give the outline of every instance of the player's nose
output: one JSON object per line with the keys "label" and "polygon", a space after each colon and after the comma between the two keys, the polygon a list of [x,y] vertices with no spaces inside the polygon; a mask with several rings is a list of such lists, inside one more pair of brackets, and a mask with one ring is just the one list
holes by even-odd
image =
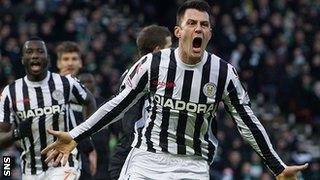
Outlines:
{"label": "player's nose", "polygon": [[195,28],[195,32],[197,33],[201,33],[203,30],[200,23],[197,23],[196,27]]}

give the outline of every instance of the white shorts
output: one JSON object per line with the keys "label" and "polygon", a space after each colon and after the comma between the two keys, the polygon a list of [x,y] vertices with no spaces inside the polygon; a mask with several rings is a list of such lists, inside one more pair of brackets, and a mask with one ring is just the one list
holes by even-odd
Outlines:
{"label": "white shorts", "polygon": [[75,180],[79,179],[80,175],[80,170],[77,169],[73,167],[64,166],[66,167],[48,167],[50,168],[46,171],[39,174],[34,175],[22,174],[22,180]]}
{"label": "white shorts", "polygon": [[194,156],[174,155],[166,153],[154,153],[135,148],[132,148],[124,164],[119,178],[120,180],[137,179],[160,179],[158,180],[183,179],[185,180],[190,179],[194,179],[205,180],[209,179],[209,166],[206,160],[202,159],[199,157]]}

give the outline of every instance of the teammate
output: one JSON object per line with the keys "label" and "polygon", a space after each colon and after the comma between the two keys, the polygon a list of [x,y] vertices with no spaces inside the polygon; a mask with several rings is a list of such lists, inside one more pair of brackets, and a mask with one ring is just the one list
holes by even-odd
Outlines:
{"label": "teammate", "polygon": [[64,157],[64,162],[70,151],[84,138],[95,132],[105,125],[117,120],[123,115],[125,111],[141,97],[147,93],[150,107],[144,128],[134,142],[134,148],[130,152],[122,169],[120,179],[185,179],[189,178],[196,179],[209,179],[209,164],[212,160],[217,148],[215,113],[219,102],[223,101],[227,110],[234,120],[243,138],[248,141],[277,179],[296,178],[296,173],[309,165],[291,166],[285,165],[275,152],[265,130],[250,108],[248,95],[242,86],[235,70],[232,66],[213,54],[208,53],[205,49],[212,34],[210,19],[211,15],[209,4],[202,0],[190,0],[184,2],[178,10],[177,15],[177,24],[174,30],[175,36],[179,39],[178,48],[174,49],[165,49],[153,54],[149,54],[141,58],[129,72],[126,78],[125,89],[118,95],[100,108],[86,121],[68,133],[67,132],[47,130],[59,139],[41,152],[48,155],[46,162],[50,161],[58,156],[58,160]]}
{"label": "teammate", "polygon": [[[20,140],[23,149],[21,166],[23,172],[22,179],[77,179],[80,175],[78,159],[77,158],[78,153],[76,148],[70,153],[72,154],[66,161],[68,162],[66,166],[61,166],[57,159],[56,163],[60,166],[53,168],[52,163],[46,164],[44,161],[46,157],[39,153],[50,143],[54,142],[55,138],[46,132],[47,128],[64,131],[69,131],[71,124],[67,121],[66,114],[68,106],[65,106],[71,101],[76,100],[90,109],[94,106],[95,102],[93,96],[76,80],[69,76],[62,76],[48,71],[49,59],[45,43],[40,38],[32,38],[24,43],[22,51],[22,64],[25,66],[26,76],[17,80],[11,84],[6,86],[1,95],[0,108],[0,148],[4,148],[11,145],[15,141]],[[14,128],[11,127],[14,123]]]}
{"label": "teammate", "polygon": [[[134,128],[138,131],[142,130],[144,120],[143,119],[143,115],[145,103],[145,98],[146,97],[142,98],[124,114],[124,117],[119,121],[112,125],[114,129],[118,129],[119,133],[120,133],[119,140],[113,155],[111,157],[109,167],[109,172],[111,179],[118,179],[123,165],[128,154],[129,154],[134,137]],[[136,43],[139,51],[139,55],[142,56],[152,52],[156,52],[162,49],[171,47],[172,43],[171,37],[171,33],[168,28],[161,26],[155,25],[151,25],[143,28],[138,35]],[[121,76],[124,78],[128,71],[127,71]],[[135,126],[135,122],[139,122],[136,127]],[[125,87],[123,85],[120,89]]]}
{"label": "teammate", "polygon": [[[57,67],[59,70],[59,74],[64,76],[69,75],[76,77],[83,65],[81,57],[80,48],[77,43],[69,41],[64,41],[58,45],[56,49],[57,59]],[[81,167],[82,165],[81,171],[80,180],[85,179],[91,179],[93,175],[95,175],[97,168],[97,153],[91,138],[87,138],[83,141],[77,146],[81,156]],[[76,101],[69,101],[71,102],[67,105],[71,107],[67,110],[67,116],[70,122],[71,122],[72,128],[76,126],[85,120],[88,116],[92,114],[91,112],[87,112],[87,109],[78,102]],[[90,109],[95,109],[94,107]]]}

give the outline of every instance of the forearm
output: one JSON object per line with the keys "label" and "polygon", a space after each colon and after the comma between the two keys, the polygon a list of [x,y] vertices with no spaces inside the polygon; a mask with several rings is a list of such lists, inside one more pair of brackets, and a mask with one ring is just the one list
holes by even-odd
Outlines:
{"label": "forearm", "polygon": [[0,132],[0,149],[4,149],[12,145],[15,141],[15,140],[12,135],[12,130],[8,132]]}
{"label": "forearm", "polygon": [[[76,141],[79,142],[83,139],[89,136],[98,131],[105,126],[110,124],[122,118],[127,109],[129,109],[134,104],[141,98],[144,96],[144,92],[140,92],[132,90],[137,93],[136,94],[131,91],[124,91],[102,106],[88,119],[84,122],[69,132],[70,136]],[[128,95],[129,93],[133,94],[129,96]]]}
{"label": "forearm", "polygon": [[262,159],[263,161],[268,167],[274,175],[280,174],[284,169],[286,165],[282,161],[278,155],[273,148],[269,138],[263,126],[253,113],[251,109],[248,105],[239,105],[236,111],[231,112],[233,117],[237,123],[238,128],[240,133],[245,140],[250,144]]}
{"label": "forearm", "polygon": [[110,122],[105,118],[105,119],[102,119],[106,116],[107,112],[106,108],[106,104],[101,107],[85,121],[70,131],[69,133],[72,138],[79,143],[80,143],[81,140],[86,138],[87,137],[88,137],[99,130],[101,128]]}

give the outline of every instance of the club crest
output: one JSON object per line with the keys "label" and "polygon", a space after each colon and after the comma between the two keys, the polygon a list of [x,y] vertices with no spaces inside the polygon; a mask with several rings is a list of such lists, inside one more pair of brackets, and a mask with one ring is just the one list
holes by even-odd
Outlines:
{"label": "club crest", "polygon": [[216,85],[210,82],[208,83],[206,83],[203,88],[203,93],[208,97],[213,97],[216,91]]}
{"label": "club crest", "polygon": [[53,99],[54,99],[58,101],[63,99],[63,92],[59,90],[54,90],[52,94]]}

